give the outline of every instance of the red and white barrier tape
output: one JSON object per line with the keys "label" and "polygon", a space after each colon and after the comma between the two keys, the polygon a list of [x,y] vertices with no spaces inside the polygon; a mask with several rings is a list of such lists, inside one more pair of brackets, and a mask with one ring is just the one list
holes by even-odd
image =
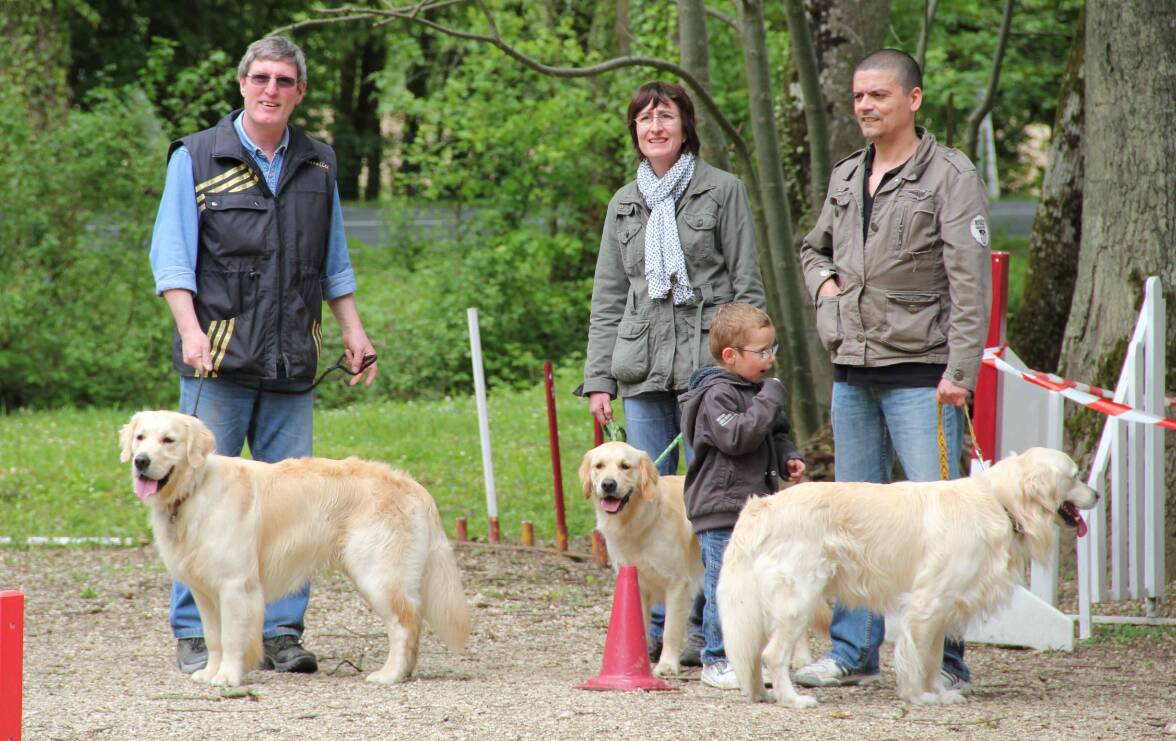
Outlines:
{"label": "red and white barrier tape", "polygon": [[[1074,402],[1116,418],[1138,423],[1155,425],[1176,431],[1176,419],[1161,417],[1137,410],[1107,398],[1109,393],[1103,389],[1067,380],[1054,375],[1032,370],[1022,371],[1009,364],[998,356],[1004,348],[986,348],[982,363],[1000,371],[1017,377],[1048,390],[1058,393]],[[1167,406],[1172,406],[1172,401],[1169,397]]]}
{"label": "red and white barrier tape", "polygon": [[[1058,385],[1075,389],[1108,399],[1113,399],[1115,392],[1103,388],[1063,378],[1054,374],[1041,371],[1024,371],[1036,377]],[[1008,345],[1004,345],[998,348],[985,348],[985,355],[986,359],[990,354],[1001,355]],[[1165,396],[1165,407],[1176,407],[1176,396]]]}

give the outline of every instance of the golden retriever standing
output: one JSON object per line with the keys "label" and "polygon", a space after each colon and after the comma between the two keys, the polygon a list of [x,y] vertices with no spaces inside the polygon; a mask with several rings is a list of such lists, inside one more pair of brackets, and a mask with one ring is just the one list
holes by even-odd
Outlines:
{"label": "golden retriever standing", "polygon": [[415,667],[422,616],[452,650],[463,651],[469,633],[469,616],[459,571],[432,498],[422,486],[406,474],[381,464],[351,458],[341,461],[313,458],[293,459],[273,464],[214,454],[215,441],[211,432],[195,417],[168,411],[138,412],[121,430],[122,461],[133,461],[131,475],[136,495],[151,507],[156,544],[171,574],[191,587],[204,626],[209,655],[207,666],[193,675],[193,680],[234,687],[261,658],[264,604],[298,589],[325,565],[342,569],[387,627],[390,653],[383,667],[366,677],[370,682],[393,683],[406,679]]}
{"label": "golden retriever standing", "polygon": [[1052,546],[1058,522],[1085,530],[1078,510],[1093,507],[1099,495],[1079,479],[1076,464],[1062,452],[1035,447],[1022,455],[1009,457],[975,477],[940,482],[877,484],[855,483],[806,483],[767,498],[751,500],[740,515],[727,550],[717,592],[726,650],[745,695],[754,701],[766,700],[760,658],[770,670],[778,702],[798,708],[816,706],[816,699],[795,692],[788,669],[792,648],[825,597],[839,600],[847,607],[899,613],[895,651],[898,695],[915,704],[964,702],[962,693],[943,690],[939,671],[945,634],[961,635],[972,617],[989,613],[1005,604],[1023,577],[1027,557],[1043,562]]}
{"label": "golden retriever standing", "polygon": [[686,515],[683,494],[683,476],[660,476],[648,455],[624,442],[608,442],[587,452],[578,471],[584,495],[595,502],[597,528],[603,535],[614,564],[633,564],[637,569],[645,627],[649,624],[650,609],[653,603],[664,602],[666,610],[662,652],[654,670],[659,675],[676,674],[680,670],[679,657],[684,642],[692,601],[702,582],[703,567],[698,544]]}

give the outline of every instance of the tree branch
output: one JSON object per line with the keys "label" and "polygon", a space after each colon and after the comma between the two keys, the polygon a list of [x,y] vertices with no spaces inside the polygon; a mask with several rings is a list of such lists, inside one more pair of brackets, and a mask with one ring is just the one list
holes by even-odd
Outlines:
{"label": "tree branch", "polygon": [[924,69],[926,52],[933,23],[939,2],[939,0],[925,0],[924,5],[923,21],[917,45],[916,60],[921,70]]}
{"label": "tree branch", "polygon": [[982,119],[992,108],[996,92],[998,88],[1001,69],[1010,34],[1011,22],[1014,9],[1015,0],[1005,0],[1001,26],[988,84],[982,99],[969,115],[966,126],[966,152],[971,160],[976,160],[978,131]]}
{"label": "tree branch", "polygon": [[[675,75],[685,83],[723,131],[746,168],[745,172],[755,174],[755,170],[747,143],[738,130],[723,113],[707,89],[688,71],[679,65],[659,58],[638,55],[612,58],[588,67],[563,67],[548,65],[523,53],[501,39],[491,12],[481,0],[474,0],[490,26],[491,34],[474,33],[446,26],[421,16],[418,11],[462,3],[469,0],[442,0],[426,5],[416,4],[407,9],[392,8],[386,9],[347,7],[331,9],[314,9],[314,12],[336,14],[340,17],[329,19],[311,19],[277,29],[273,33],[305,26],[379,18],[384,22],[395,19],[413,22],[452,37],[489,44],[526,67],[549,76],[569,78],[591,77],[627,67],[648,67]],[[754,178],[749,187],[756,185]]]}

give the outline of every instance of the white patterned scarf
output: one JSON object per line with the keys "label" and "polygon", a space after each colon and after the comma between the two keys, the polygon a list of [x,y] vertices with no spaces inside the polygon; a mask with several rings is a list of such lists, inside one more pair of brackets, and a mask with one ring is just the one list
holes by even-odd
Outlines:
{"label": "white patterned scarf", "polygon": [[648,159],[642,159],[637,172],[637,186],[651,213],[645,228],[645,273],[650,299],[663,299],[672,291],[674,305],[693,302],[693,291],[691,287],[675,218],[676,204],[688,187],[695,170],[695,156],[687,151],[683,154],[662,178],[656,178]]}

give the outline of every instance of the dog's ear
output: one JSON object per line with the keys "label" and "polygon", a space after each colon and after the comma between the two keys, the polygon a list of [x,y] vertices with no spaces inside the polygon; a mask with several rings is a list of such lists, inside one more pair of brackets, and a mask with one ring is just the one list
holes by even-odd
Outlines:
{"label": "dog's ear", "polygon": [[120,433],[120,442],[121,448],[120,457],[120,461],[125,462],[131,460],[131,442],[133,439],[137,425],[138,416],[137,414],[132,417],[130,421],[121,428]]}
{"label": "dog's ear", "polygon": [[591,467],[594,449],[587,451],[583,457],[579,470],[579,477],[584,497],[591,498],[592,489],[591,474]]}
{"label": "dog's ear", "polygon": [[188,439],[187,454],[189,465],[194,468],[201,467],[209,454],[215,450],[216,442],[214,435],[205,425],[196,418],[192,417],[188,421]]}
{"label": "dog's ear", "polygon": [[639,467],[640,473],[640,485],[641,496],[647,500],[653,500],[657,497],[657,493],[659,480],[659,474],[650,457],[643,453],[640,457],[640,463]]}

